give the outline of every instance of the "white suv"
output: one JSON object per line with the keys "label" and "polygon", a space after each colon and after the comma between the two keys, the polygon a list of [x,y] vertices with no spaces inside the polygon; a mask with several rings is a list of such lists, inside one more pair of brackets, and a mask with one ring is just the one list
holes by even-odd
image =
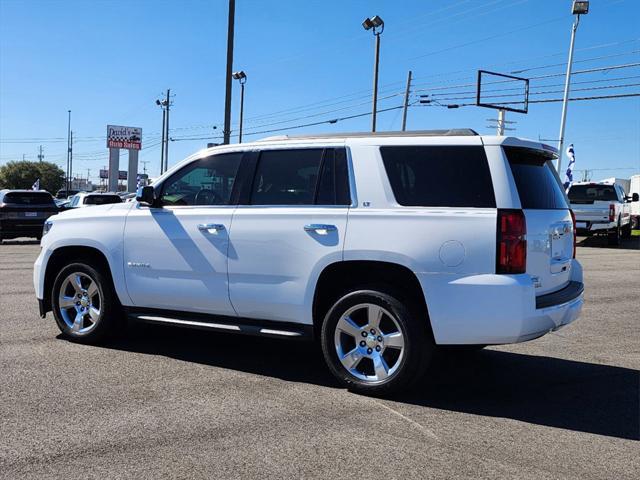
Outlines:
{"label": "white suv", "polygon": [[381,395],[418,381],[437,345],[481,345],[520,342],[540,337],[577,319],[583,304],[582,268],[575,258],[575,224],[560,182],[551,163],[556,151],[540,143],[505,137],[483,137],[470,130],[447,131],[278,137],[248,144],[221,146],[200,151],[165,173],[153,186],[141,188],[136,202],[73,210],[57,216],[46,224],[41,253],[35,264],[34,283],[42,317],[51,309],[64,336],[80,342],[99,342],[122,329],[124,318],[220,331],[279,337],[319,339],[329,368],[343,384],[354,390]]}

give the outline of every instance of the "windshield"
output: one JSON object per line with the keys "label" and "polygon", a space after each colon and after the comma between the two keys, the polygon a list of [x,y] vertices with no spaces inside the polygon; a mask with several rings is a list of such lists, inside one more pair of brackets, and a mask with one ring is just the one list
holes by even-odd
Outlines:
{"label": "windshield", "polygon": [[617,201],[618,199],[617,194],[613,185],[575,185],[570,188],[568,195],[571,202],[579,202],[608,201]]}
{"label": "windshield", "polygon": [[7,204],[22,205],[54,205],[54,199],[49,193],[43,192],[11,192],[4,195],[3,203]]}

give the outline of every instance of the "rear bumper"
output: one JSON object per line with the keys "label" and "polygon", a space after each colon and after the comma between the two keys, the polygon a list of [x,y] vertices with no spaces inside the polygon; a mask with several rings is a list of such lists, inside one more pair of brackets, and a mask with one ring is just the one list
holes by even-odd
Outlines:
{"label": "rear bumper", "polygon": [[587,234],[591,233],[604,232],[614,229],[617,225],[616,222],[584,221],[576,219],[577,230],[578,234]]}
{"label": "rear bumper", "polygon": [[30,237],[40,237],[42,234],[43,226],[45,221],[43,218],[36,221],[4,220],[0,221],[0,235],[3,238]]}
{"label": "rear bumper", "polygon": [[573,259],[572,264],[570,283],[560,291],[536,297],[534,285],[529,275],[494,275],[490,274],[451,278],[451,275],[417,274],[425,295],[434,336],[437,344],[505,344],[522,342],[536,338],[569,324],[579,317],[584,301],[584,289],[582,281],[582,270],[579,262]]}

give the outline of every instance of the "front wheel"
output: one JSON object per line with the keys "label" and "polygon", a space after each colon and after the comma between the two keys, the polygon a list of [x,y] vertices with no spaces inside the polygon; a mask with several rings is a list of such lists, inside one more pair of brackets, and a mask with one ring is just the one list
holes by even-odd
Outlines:
{"label": "front wheel", "polygon": [[632,225],[630,221],[628,224],[623,227],[622,228],[621,232],[622,238],[627,239],[631,238],[632,230]]}
{"label": "front wheel", "polygon": [[99,343],[114,335],[119,330],[121,314],[119,303],[117,299],[110,279],[90,265],[82,263],[73,263],[63,268],[55,279],[51,294],[51,303],[56,323],[65,337],[81,343]]}
{"label": "front wheel", "polygon": [[365,394],[384,395],[406,388],[422,377],[434,350],[434,343],[429,332],[427,314],[420,315],[420,309],[408,307],[395,297],[382,291],[368,290],[360,290],[349,293],[338,300],[330,310],[324,319],[321,336],[323,354],[330,369],[336,378],[350,390]]}

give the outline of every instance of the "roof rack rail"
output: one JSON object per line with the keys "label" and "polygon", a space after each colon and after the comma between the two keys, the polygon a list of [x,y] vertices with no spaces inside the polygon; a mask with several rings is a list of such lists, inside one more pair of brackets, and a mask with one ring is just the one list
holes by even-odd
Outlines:
{"label": "roof rack rail", "polygon": [[374,137],[390,137],[413,136],[478,136],[477,132],[469,128],[462,128],[460,129],[419,130],[413,131],[394,131],[372,132],[354,132],[313,134],[291,135],[280,135],[268,137],[258,140],[258,142],[267,141],[271,141],[309,139],[338,138],[344,138],[349,137],[353,138]]}

